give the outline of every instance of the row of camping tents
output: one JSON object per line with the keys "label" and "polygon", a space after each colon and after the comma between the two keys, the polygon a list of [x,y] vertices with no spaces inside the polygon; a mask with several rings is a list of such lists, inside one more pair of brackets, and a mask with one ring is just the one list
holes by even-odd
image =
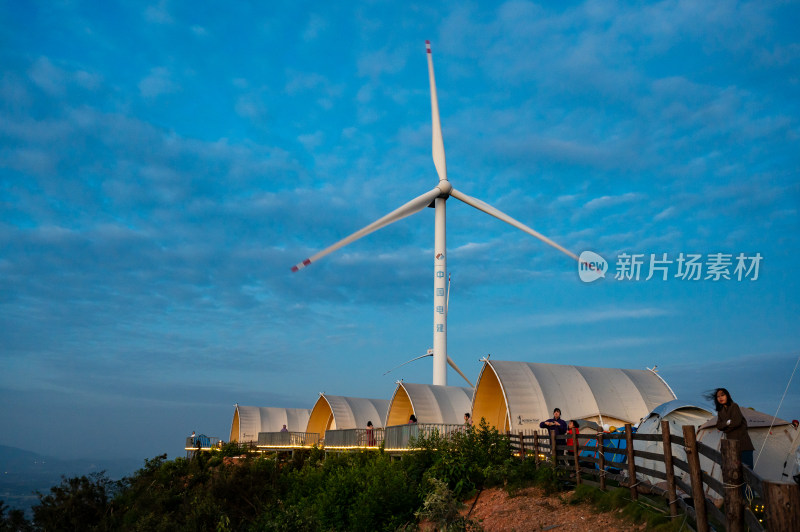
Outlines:
{"label": "row of camping tents", "polygon": [[[586,433],[596,432],[597,427],[630,423],[641,433],[659,434],[662,420],[669,421],[672,433],[681,436],[683,425],[691,425],[698,429],[697,440],[719,450],[721,433],[715,429],[715,418],[710,410],[679,401],[670,387],[654,370],[602,368],[528,362],[490,360],[486,358],[474,388],[408,383],[399,381],[390,400],[320,394],[311,409],[236,406],[229,441],[257,442],[259,433],[278,433],[285,424],[288,431],[315,435],[314,441],[324,442],[327,430],[364,429],[369,421],[377,428],[406,424],[413,414],[420,424],[463,424],[463,416],[467,411],[476,422],[485,419],[488,424],[502,432],[530,432],[539,428],[539,422],[549,418],[556,407],[561,409],[563,418],[579,420]],[[745,408],[750,434],[756,449],[755,472],[764,479],[790,481],[797,467],[798,430],[791,423]],[[701,466],[708,474],[721,479],[720,466],[703,457]],[[661,442],[636,442],[635,449],[661,453]],[[637,457],[637,465],[663,471],[663,466]],[[676,448],[678,458],[685,459]],[[647,479],[656,484],[659,479]]]}
{"label": "row of camping tents", "polygon": [[674,393],[655,371],[591,367],[485,359],[475,388],[408,383],[400,381],[390,399],[359,398],[321,393],[310,410],[236,406],[229,440],[243,442],[256,442],[259,432],[278,432],[284,424],[292,432],[318,433],[323,441],[327,430],[364,428],[369,420],[376,428],[405,424],[413,414],[419,423],[459,424],[464,422],[464,413],[470,413],[475,421],[485,420],[489,425],[501,431],[531,431],[539,428],[539,423],[549,418],[554,408],[560,407],[563,417],[621,426],[626,423],[637,423],[659,404],[675,399]]}

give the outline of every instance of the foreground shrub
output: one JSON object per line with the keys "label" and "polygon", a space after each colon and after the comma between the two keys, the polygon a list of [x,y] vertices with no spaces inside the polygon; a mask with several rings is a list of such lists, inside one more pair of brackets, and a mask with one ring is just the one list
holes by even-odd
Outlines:
{"label": "foreground shrub", "polygon": [[50,488],[49,494],[37,493],[39,498],[39,504],[33,508],[34,517],[33,521],[35,526],[44,530],[109,530],[107,520],[110,508],[110,500],[120,488],[120,484],[107,478],[103,472],[84,476],[69,478],[62,477],[61,484]]}
{"label": "foreground shrub", "polygon": [[469,427],[464,432],[452,434],[445,439],[436,433],[427,438],[420,438],[413,443],[422,449],[423,454],[427,453],[430,462],[424,475],[426,479],[434,478],[445,482],[457,497],[463,497],[475,490],[504,482],[510,469],[514,468],[518,461],[512,459],[512,453],[509,441],[494,428],[490,428],[484,419],[478,427]]}

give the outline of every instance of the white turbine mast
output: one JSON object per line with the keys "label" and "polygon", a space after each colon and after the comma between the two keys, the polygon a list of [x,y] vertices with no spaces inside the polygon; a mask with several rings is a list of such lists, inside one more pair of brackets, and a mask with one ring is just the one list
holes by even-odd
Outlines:
{"label": "white turbine mast", "polygon": [[447,177],[445,153],[443,142],[430,41],[426,41],[431,101],[432,121],[432,152],[434,164],[439,178],[439,183],[433,190],[421,195],[365,227],[315,254],[292,267],[292,271],[297,271],[356,240],[395,222],[418,212],[433,203],[435,210],[433,329],[433,384],[447,386],[447,299],[446,224],[445,203],[448,198],[453,197],[475,208],[499,219],[527,233],[578,261],[578,256],[534,230],[484,202],[460,192],[453,188]]}

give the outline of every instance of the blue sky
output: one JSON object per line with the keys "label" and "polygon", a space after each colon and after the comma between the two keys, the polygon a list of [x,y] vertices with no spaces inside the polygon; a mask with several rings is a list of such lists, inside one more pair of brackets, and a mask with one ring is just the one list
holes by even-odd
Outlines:
{"label": "blue sky", "polygon": [[[800,353],[800,282],[795,271],[800,209],[800,42],[796,36],[800,7],[790,2],[462,2],[237,2],[230,5],[190,2],[2,2],[0,16],[0,443],[67,456],[179,456],[182,440],[192,429],[227,439],[234,404],[311,408],[319,393],[390,399],[396,381],[431,382],[431,363],[426,359],[384,376],[384,371],[428,350],[432,342],[433,209],[426,209],[292,275],[290,266],[434,187],[425,39],[432,41],[449,178],[457,189],[481,199],[575,251],[593,250],[607,259],[611,272],[604,280],[582,283],[574,262],[531,237],[452,198],[448,203],[448,267],[452,274],[448,353],[474,381],[483,357],[606,367],[657,368],[680,398],[695,401],[707,389],[725,385],[738,403],[775,413]],[[679,254],[731,254],[730,280],[675,278]],[[646,262],[665,253],[672,264],[668,279],[616,280],[613,272],[621,254],[642,254]],[[779,416],[800,419],[800,375],[791,382]],[[757,279],[735,277],[737,255],[761,256]]]}

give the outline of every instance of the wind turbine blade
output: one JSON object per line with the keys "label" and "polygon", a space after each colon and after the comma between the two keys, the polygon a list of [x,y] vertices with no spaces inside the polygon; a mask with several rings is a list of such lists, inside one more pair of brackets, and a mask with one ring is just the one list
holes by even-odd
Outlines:
{"label": "wind turbine blade", "polygon": [[452,359],[448,356],[447,359],[448,364],[470,385],[470,387],[474,388],[474,387],[467,377],[464,374],[458,367]]}
{"label": "wind turbine blade", "polygon": [[545,243],[564,253],[576,261],[580,260],[578,256],[540,233],[516,220],[495,208],[480,200],[467,195],[452,188],[450,195],[471,206],[495,217],[531,235]]}
{"label": "wind turbine blade", "polygon": [[431,101],[432,121],[432,152],[434,162],[440,181],[447,180],[446,164],[441,125],[440,120],[438,102],[430,41],[426,39],[426,45],[429,75]]}
{"label": "wind turbine blade", "polygon": [[432,353],[428,353],[414,358],[389,370],[382,375],[385,375],[405,365],[422,358],[433,356]]}
{"label": "wind turbine blade", "polygon": [[298,271],[308,265],[356,240],[388,225],[411,215],[421,210],[426,207],[437,197],[442,193],[438,187],[412,200],[371,224],[315,254],[294,266],[290,269],[294,272]]}

